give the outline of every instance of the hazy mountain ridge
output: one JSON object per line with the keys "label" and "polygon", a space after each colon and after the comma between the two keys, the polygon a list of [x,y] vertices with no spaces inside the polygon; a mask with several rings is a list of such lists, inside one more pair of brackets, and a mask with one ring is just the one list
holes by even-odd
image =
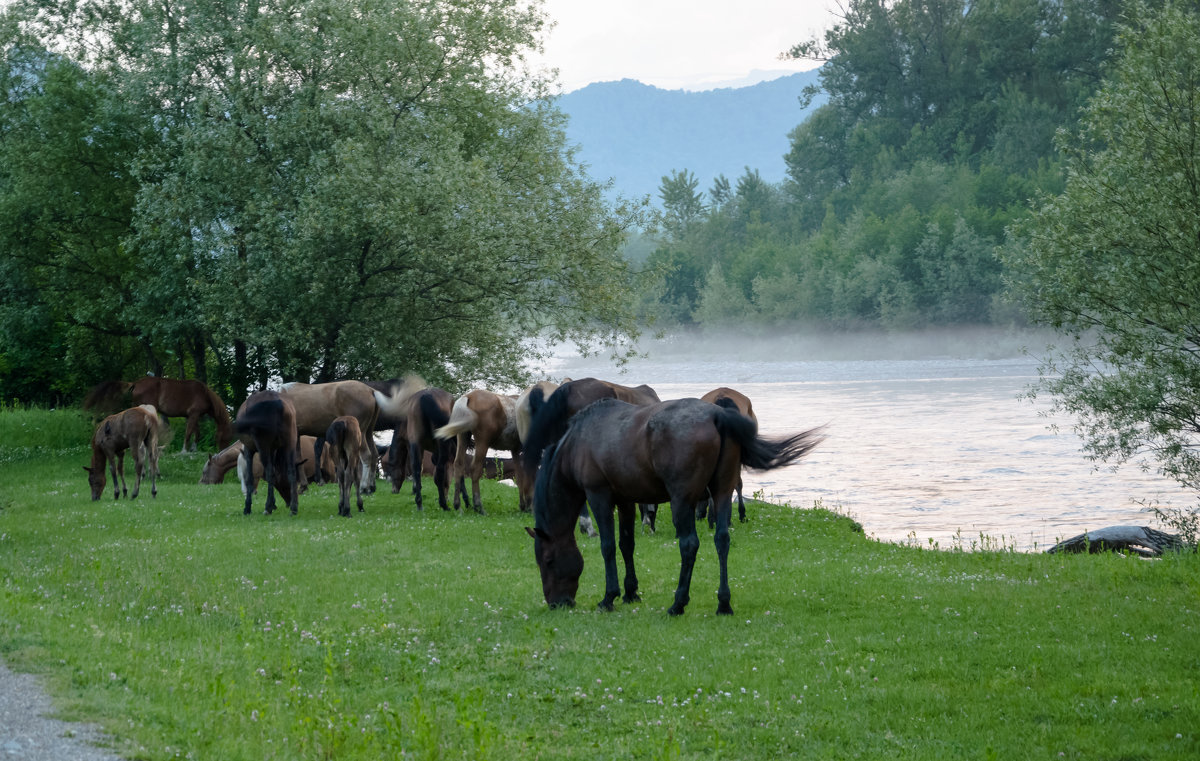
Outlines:
{"label": "hazy mountain ridge", "polygon": [[757,169],[768,182],[779,182],[786,176],[783,156],[789,149],[788,133],[824,100],[819,99],[803,110],[799,99],[805,87],[817,82],[817,70],[785,76],[746,87],[700,91],[664,90],[629,79],[593,84],[560,97],[558,107],[570,117],[567,133],[571,142],[580,146],[579,157],[596,180],[614,179],[614,192],[629,197],[649,195],[655,203],[661,178],[673,170],[689,169],[699,178],[701,190],[707,191],[716,175],[723,174],[733,183],[747,168]]}

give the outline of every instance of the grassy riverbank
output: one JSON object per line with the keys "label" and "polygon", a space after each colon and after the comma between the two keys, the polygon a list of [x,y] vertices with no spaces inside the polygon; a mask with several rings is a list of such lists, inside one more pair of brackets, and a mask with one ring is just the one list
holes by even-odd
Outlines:
{"label": "grassy riverbank", "polygon": [[498,484],[485,491],[488,517],[414,510],[410,494],[382,491],[367,499],[366,513],[339,520],[333,487],[315,487],[300,499],[300,514],[243,515],[238,485],[198,486],[204,456],[164,455],[158,499],[90,502],[84,472],[88,427],[61,413],[6,410],[0,418],[0,652],[14,668],[42,673],[66,716],[99,722],[116,738],[116,749],[131,758],[263,759],[644,758],[968,758],[1191,759],[1200,753],[1200,562],[1194,554],[1150,562],[1110,555],[1073,557],[997,552],[937,552],[870,541],[835,513],[753,503],[748,524],[735,526],[730,561],[734,617],[715,617],[716,557],[705,530],[688,612],[677,620],[666,616],[678,572],[678,552],[669,530],[637,537],[642,603],[597,613],[603,580],[597,540],[582,540],[586,566],[575,611],[547,611],[516,496]]}

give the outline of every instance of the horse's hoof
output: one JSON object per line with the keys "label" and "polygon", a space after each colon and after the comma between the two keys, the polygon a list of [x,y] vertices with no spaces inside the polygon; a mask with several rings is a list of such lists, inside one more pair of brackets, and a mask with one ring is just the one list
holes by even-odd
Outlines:
{"label": "horse's hoof", "polygon": [[716,611],[716,615],[733,615],[733,611],[729,601],[720,602]]}
{"label": "horse's hoof", "polygon": [[675,603],[668,610],[668,614],[671,616],[678,616],[684,613],[685,606]]}
{"label": "horse's hoof", "polygon": [[607,598],[600,601],[597,606],[599,610],[604,611],[610,612],[614,610],[614,607],[611,599]]}
{"label": "horse's hoof", "polygon": [[625,594],[622,599],[624,603],[632,603],[641,601],[640,595],[635,592]]}

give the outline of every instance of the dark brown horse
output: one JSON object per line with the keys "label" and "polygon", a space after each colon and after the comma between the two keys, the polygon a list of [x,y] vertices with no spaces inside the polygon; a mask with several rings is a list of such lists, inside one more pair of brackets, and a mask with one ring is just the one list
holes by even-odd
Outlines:
{"label": "dark brown horse", "polygon": [[296,423],[296,412],[291,400],[274,391],[264,390],[251,394],[238,410],[234,428],[244,447],[238,459],[238,470],[245,498],[244,514],[251,514],[251,502],[255,487],[252,464],[254,455],[258,454],[263,463],[264,480],[267,484],[266,514],[274,512],[276,489],[287,503],[294,516],[298,511],[298,472],[297,453],[299,436]]}
{"label": "dark brown horse", "polygon": [[[391,447],[402,447],[406,440],[409,453],[409,471],[412,476],[414,501],[418,510],[423,510],[421,470],[424,450],[432,452],[435,470],[434,481],[438,491],[439,504],[443,510],[450,510],[446,494],[448,485],[447,470],[454,458],[455,440],[435,438],[434,431],[448,424],[454,397],[443,389],[425,386],[419,378],[411,378],[390,397],[379,392],[374,392],[376,402],[380,410],[392,415],[401,414],[405,421],[404,438],[398,440],[395,432]],[[393,480],[393,489],[397,482]]]}
{"label": "dark brown horse", "polygon": [[198,380],[181,380],[151,376],[142,378],[132,383],[131,392],[134,404],[150,404],[155,406],[159,413],[167,417],[186,417],[186,425],[182,451],[187,451],[189,443],[192,451],[196,451],[199,420],[203,415],[212,418],[217,428],[217,449],[224,449],[232,439],[232,429],[227,407],[217,394]]}
{"label": "dark brown horse", "polygon": [[[380,468],[386,478],[392,482],[392,493],[400,493],[404,479],[410,476],[410,455],[408,443],[406,436],[406,424],[401,424],[393,429],[393,437],[392,442],[381,455]],[[423,455],[422,462],[422,475],[434,476],[436,470],[431,452],[426,451]]]}
{"label": "dark brown horse", "polygon": [[360,512],[364,511],[362,493],[367,486],[373,469],[371,452],[356,418],[349,416],[340,416],[332,422],[325,435],[325,444],[333,461],[335,476],[339,489],[338,516],[350,517],[350,491],[352,484],[355,491],[357,507]]}
{"label": "dark brown horse", "polygon": [[[374,389],[357,379],[318,384],[288,383],[281,389],[280,394],[291,401],[295,409],[298,433],[322,438],[336,417],[347,415],[356,418],[362,431],[367,432],[374,431],[379,409],[374,397]],[[375,489],[375,470],[378,454],[373,438],[369,434],[366,438],[373,462],[370,471],[370,482],[365,493],[373,493]],[[317,444],[317,456],[319,460],[323,443],[320,439]]]}
{"label": "dark brown horse", "polygon": [[[199,484],[209,485],[223,483],[226,474],[237,466],[238,459],[243,449],[242,441],[236,441],[219,452],[209,456],[202,470]],[[308,483],[315,479],[315,457],[314,448],[315,436],[300,436],[300,449],[298,455],[301,459],[299,472],[300,480],[299,494],[304,494]],[[263,467],[261,458],[254,458],[253,471],[256,481],[263,477]],[[333,478],[332,468],[327,472],[328,480]]]}
{"label": "dark brown horse", "polygon": [[[731,406],[741,414],[751,419],[757,426],[758,421],[749,398],[737,390],[726,387],[719,387],[701,396],[703,401],[725,406]],[[740,474],[736,487],[739,521],[744,523],[746,519],[742,480]],[[698,517],[703,518],[707,515],[710,527],[715,526],[715,516],[711,513],[711,499],[702,502],[698,509]]]}
{"label": "dark brown horse", "polygon": [[126,450],[132,450],[135,463],[136,484],[129,495],[132,500],[138,496],[145,468],[148,463],[152,487],[152,497],[156,496],[156,481],[158,474],[158,444],[159,420],[154,408],[149,405],[135,407],[105,418],[96,429],[92,438],[92,458],[90,467],[83,466],[87,473],[93,501],[99,500],[106,484],[105,467],[106,463],[111,472],[114,488],[114,500],[127,493],[124,476],[124,456]]}
{"label": "dark brown horse", "polygon": [[616,563],[613,511],[617,509],[620,525],[620,547],[625,565],[625,602],[638,600],[638,585],[633,563],[634,536],[634,502],[659,503],[669,501],[680,548],[681,568],[671,615],[681,615],[689,601],[691,577],[699,544],[695,520],[695,505],[712,493],[717,517],[714,538],[720,565],[717,614],[732,614],[727,568],[732,494],[742,466],[767,470],[789,465],[809,452],[823,439],[819,428],[774,441],[758,437],[755,422],[731,409],[695,399],[680,399],[641,407],[614,400],[601,400],[576,416],[562,439],[547,451],[536,483],[534,503],[535,528],[526,530],[532,535],[545,598],[549,606],[573,605],[584,561],[575,541],[574,528],[582,503],[589,502],[599,527],[601,550],[605,565],[605,595],[598,607],[610,610],[619,591]]}
{"label": "dark brown horse", "polygon": [[[455,484],[453,502],[457,510],[463,489],[466,473],[471,476],[474,510],[484,514],[479,483],[484,471],[490,449],[506,449],[512,453],[514,460],[520,457],[521,443],[516,422],[517,396],[502,395],[477,388],[458,398],[455,402],[447,424],[435,430],[434,434],[437,439],[456,438],[456,452],[453,478]],[[532,491],[531,484],[526,484],[524,470],[518,466],[515,474],[518,487],[520,510],[529,511],[524,496]],[[468,443],[474,440],[474,454],[468,467]]]}
{"label": "dark brown horse", "polygon": [[[536,386],[528,392],[528,403],[531,416],[528,432],[523,442],[522,463],[531,478],[536,474],[543,450],[561,438],[574,415],[600,399],[615,399],[636,405],[654,404],[660,401],[656,392],[647,384],[631,387],[592,378],[584,378],[565,382],[547,398],[543,398],[543,392]],[[645,525],[654,530],[657,508],[654,503],[645,503],[640,507]],[[595,536],[585,506],[580,515],[580,529],[589,536]]]}

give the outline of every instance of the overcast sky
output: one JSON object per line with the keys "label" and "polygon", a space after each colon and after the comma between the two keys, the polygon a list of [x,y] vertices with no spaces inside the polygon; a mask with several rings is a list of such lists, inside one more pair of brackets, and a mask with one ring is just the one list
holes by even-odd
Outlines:
{"label": "overcast sky", "polygon": [[815,68],[815,63],[778,60],[778,55],[797,43],[819,35],[836,20],[829,9],[837,7],[834,0],[545,0],[544,7],[557,24],[546,37],[546,65],[558,68],[564,93],[594,82],[630,78],[666,89],[705,89],[740,82],[755,70],[785,73]]}

